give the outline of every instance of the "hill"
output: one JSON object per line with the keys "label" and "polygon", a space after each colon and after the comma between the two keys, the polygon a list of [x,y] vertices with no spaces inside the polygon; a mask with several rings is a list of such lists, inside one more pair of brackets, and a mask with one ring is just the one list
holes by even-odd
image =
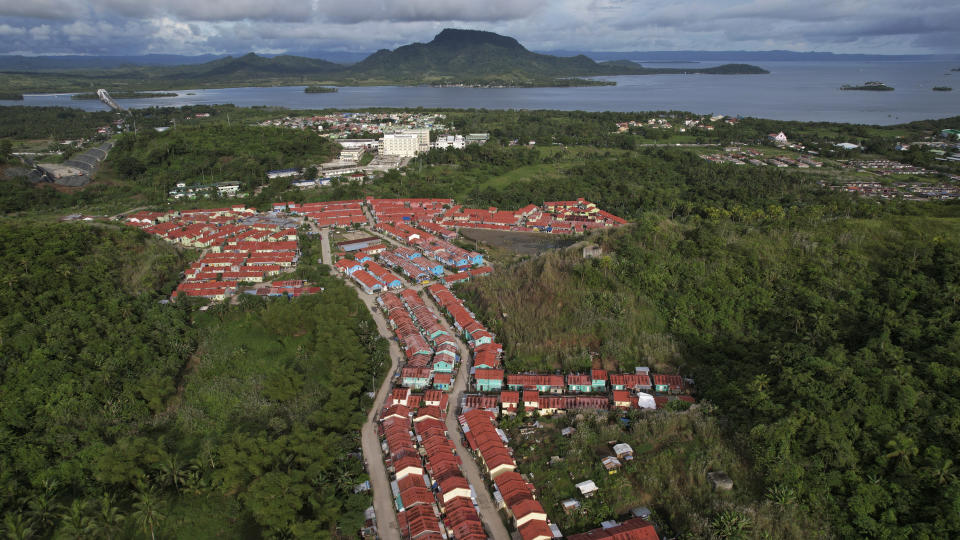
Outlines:
{"label": "hill", "polygon": [[583,55],[563,57],[531,52],[513,38],[490,32],[472,30],[444,29],[429,44],[416,43],[400,47],[392,51],[380,50],[348,70],[345,75],[356,80],[371,79],[430,82],[500,81],[510,83],[537,81],[547,82],[559,78],[605,75],[678,73],[767,73],[756,66],[723,66],[719,68],[675,70],[671,69],[652,69],[627,61],[598,63]]}
{"label": "hill", "polygon": [[484,31],[455,29],[444,29],[428,43],[414,43],[391,50],[379,50],[355,65],[348,66],[314,58],[286,55],[267,57],[251,53],[239,57],[229,56],[202,63],[175,65],[118,65],[107,62],[92,62],[79,64],[83,69],[69,69],[62,63],[39,59],[33,68],[28,59],[21,57],[9,63],[0,62],[0,68],[6,68],[0,91],[29,92],[87,91],[98,87],[128,91],[237,86],[295,85],[316,83],[347,85],[395,84],[437,84],[452,83],[536,86],[561,86],[603,84],[575,78],[594,76],[662,74],[744,74],[767,73],[762,68],[741,64],[730,64],[709,68],[648,68],[627,60],[599,63],[583,55],[565,57],[536,53],[527,49],[514,38]]}
{"label": "hill", "polygon": [[343,70],[344,66],[323,60],[294,56],[283,55],[270,58],[259,56],[253,53],[249,53],[240,57],[234,57],[230,56],[194,66],[176,66],[168,68],[162,71],[169,71],[168,76],[178,79],[205,79],[209,80],[234,79],[243,79],[278,76],[314,76]]}

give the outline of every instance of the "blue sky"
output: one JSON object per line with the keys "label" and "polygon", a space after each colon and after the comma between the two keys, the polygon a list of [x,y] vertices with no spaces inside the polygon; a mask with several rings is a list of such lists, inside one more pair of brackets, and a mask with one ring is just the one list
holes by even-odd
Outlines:
{"label": "blue sky", "polygon": [[605,51],[652,50],[786,50],[892,54],[953,53],[960,51],[960,0],[751,0],[698,0],[679,3],[660,0],[466,0],[361,0],[353,2],[337,0],[0,0],[0,54],[99,54],[126,55],[157,53],[184,54],[255,52],[276,53],[318,50],[367,51],[426,41],[444,27],[483,29],[512,36],[532,50],[582,50]]}

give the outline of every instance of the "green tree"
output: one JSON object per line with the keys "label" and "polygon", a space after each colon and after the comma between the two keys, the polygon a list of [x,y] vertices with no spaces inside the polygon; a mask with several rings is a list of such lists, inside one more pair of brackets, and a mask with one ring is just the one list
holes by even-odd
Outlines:
{"label": "green tree", "polygon": [[123,522],[125,521],[125,517],[115,503],[113,495],[105,493],[101,496],[99,510],[94,519],[97,536],[100,537],[110,539],[114,538],[121,534]]}
{"label": "green tree", "polygon": [[10,540],[28,540],[37,536],[37,532],[34,528],[30,519],[25,517],[20,513],[11,512],[6,514],[3,521],[3,530],[6,538]]}
{"label": "green tree", "polygon": [[95,524],[91,514],[91,505],[84,499],[73,499],[71,504],[66,511],[61,517],[60,532],[67,537],[77,539],[94,538],[96,530]]}
{"label": "green tree", "polygon": [[163,512],[166,504],[153,487],[146,487],[141,485],[136,492],[134,496],[133,511],[130,516],[136,523],[139,528],[144,532],[149,532],[151,539],[155,540],[155,531],[166,517]]}

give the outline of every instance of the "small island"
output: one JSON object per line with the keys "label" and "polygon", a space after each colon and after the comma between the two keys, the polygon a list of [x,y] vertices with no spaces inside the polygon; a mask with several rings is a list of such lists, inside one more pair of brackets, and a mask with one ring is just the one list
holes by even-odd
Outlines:
{"label": "small island", "polygon": [[[116,92],[111,92],[110,97],[117,99],[140,99],[153,98],[178,97],[178,93],[166,92],[147,92],[125,91],[118,91]],[[96,93],[79,93],[71,96],[71,99],[76,100],[95,100],[100,99]]]}
{"label": "small island", "polygon": [[0,92],[0,100],[12,100],[21,101],[24,99],[23,94],[19,93],[9,92]]}
{"label": "small island", "polygon": [[936,86],[932,88],[933,91],[937,91],[944,92],[952,91],[952,87],[942,86]]}
{"label": "small island", "polygon": [[339,90],[335,87],[323,86],[307,86],[304,90],[305,93],[335,93]]}
{"label": "small island", "polygon": [[856,86],[850,85],[843,85],[840,90],[850,90],[873,91],[892,91],[895,89],[881,82],[875,81],[869,81],[861,85]]}

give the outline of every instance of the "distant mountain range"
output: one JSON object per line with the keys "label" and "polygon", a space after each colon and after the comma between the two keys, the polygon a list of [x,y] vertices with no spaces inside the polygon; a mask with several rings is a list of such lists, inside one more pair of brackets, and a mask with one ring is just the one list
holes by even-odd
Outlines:
{"label": "distant mountain range", "polygon": [[[597,62],[627,59],[635,62],[660,63],[797,61],[960,61],[960,55],[904,55],[848,54],[825,52],[802,52],[783,50],[751,51],[713,51],[693,50],[671,51],[625,51],[621,52],[574,50],[535,51],[541,55],[564,57],[584,56]],[[0,71],[35,71],[89,69],[113,69],[127,67],[178,66],[202,64],[231,56],[242,57],[244,53],[230,55],[224,54],[183,55],[163,54],[108,56],[65,55],[45,56],[0,55]],[[323,60],[339,64],[348,65],[360,62],[375,54],[384,53],[317,50],[306,50],[288,53],[284,55],[260,54],[261,57],[292,56]],[[446,42],[449,36],[445,36],[440,42]],[[510,48],[515,46],[503,41]]]}
{"label": "distant mountain range", "polygon": [[714,74],[762,74],[768,72],[759,67],[745,64],[729,64],[707,68],[675,67],[648,67],[623,59],[598,62],[584,55],[560,56],[531,52],[513,38],[485,31],[445,29],[427,43],[414,43],[391,50],[380,50],[353,64],[348,65],[315,58],[287,55],[268,57],[251,53],[236,57],[187,57],[191,61],[184,62],[182,57],[159,55],[140,57],[8,57],[0,59],[0,69],[5,75],[0,90],[28,92],[88,90],[99,87],[123,91],[144,90],[161,90],[208,87],[313,84],[356,85],[387,84],[484,84],[542,86],[599,84],[582,78],[609,75],[679,74],[695,73]]}

